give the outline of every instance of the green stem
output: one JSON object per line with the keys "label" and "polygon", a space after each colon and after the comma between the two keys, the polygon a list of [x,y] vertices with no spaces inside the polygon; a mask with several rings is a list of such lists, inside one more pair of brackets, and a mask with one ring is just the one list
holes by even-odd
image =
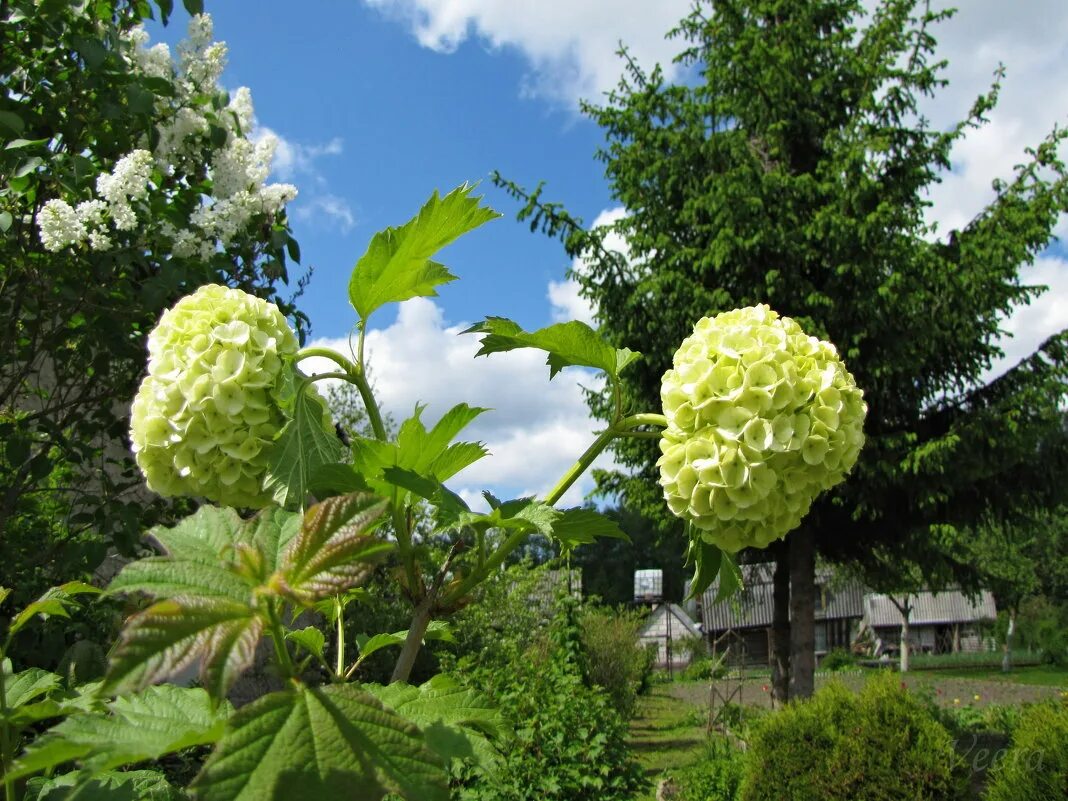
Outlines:
{"label": "green stem", "polygon": [[320,347],[310,347],[299,350],[296,356],[296,360],[300,361],[307,358],[316,357],[322,357],[332,360],[342,368],[345,373],[352,374],[359,372],[358,367],[351,361],[332,349]]}
{"label": "green stem", "polygon": [[345,651],[344,618],[344,607],[339,595],[335,600],[337,611],[336,631],[337,643],[337,651],[335,675],[339,679],[344,677],[347,678],[344,673]]}
{"label": "green stem", "polygon": [[7,643],[0,653],[0,715],[2,719],[0,723],[0,769],[3,773],[5,801],[15,801],[15,786],[9,776],[9,769],[13,754],[12,744],[9,737],[10,731],[6,722],[9,716],[6,695],[6,677],[1,670],[7,650]]}
{"label": "green stem", "polygon": [[610,427],[601,433],[579,458],[565,473],[544,499],[546,504],[554,505],[603,451],[611,441],[619,432],[614,427]]}
{"label": "green stem", "polygon": [[267,599],[265,608],[276,657],[278,661],[278,667],[284,678],[289,679],[295,678],[296,672],[291,658],[285,644],[284,632],[274,599]]}

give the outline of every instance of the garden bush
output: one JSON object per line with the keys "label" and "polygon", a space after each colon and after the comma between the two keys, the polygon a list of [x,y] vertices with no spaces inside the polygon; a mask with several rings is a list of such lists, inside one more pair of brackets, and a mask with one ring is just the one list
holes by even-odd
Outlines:
{"label": "garden bush", "polygon": [[581,640],[588,681],[606,691],[621,716],[628,719],[632,716],[638,695],[647,684],[655,663],[656,650],[642,646],[638,638],[644,616],[639,612],[595,606],[585,608],[580,618]]}
{"label": "garden bush", "polygon": [[997,762],[991,771],[984,801],[1062,801],[1068,797],[1068,703],[1035,704],[1024,711],[1014,733],[1011,747]]}
{"label": "garden bush", "polygon": [[723,738],[709,739],[706,755],[699,761],[676,772],[675,780],[679,788],[678,798],[682,801],[734,801],[738,796],[744,769],[744,754]]}
{"label": "garden bush", "polygon": [[843,649],[834,649],[825,655],[819,662],[819,669],[827,671],[834,672],[855,667],[857,663],[857,657]]}
{"label": "garden bush", "polygon": [[747,801],[895,801],[902,799],[946,801],[962,798],[964,774],[960,757],[955,753],[950,735],[917,697],[902,688],[892,675],[872,677],[858,696],[837,682],[826,686],[808,701],[795,703],[754,723],[740,800]]}
{"label": "garden bush", "polygon": [[462,674],[467,683],[485,693],[497,704],[513,737],[502,744],[499,764],[493,773],[467,767],[460,771],[459,801],[621,801],[632,798],[646,783],[627,748],[627,719],[618,712],[609,693],[584,681],[581,651],[581,633],[569,601],[546,632],[524,647],[519,640],[529,640],[519,632],[478,668],[468,661]]}

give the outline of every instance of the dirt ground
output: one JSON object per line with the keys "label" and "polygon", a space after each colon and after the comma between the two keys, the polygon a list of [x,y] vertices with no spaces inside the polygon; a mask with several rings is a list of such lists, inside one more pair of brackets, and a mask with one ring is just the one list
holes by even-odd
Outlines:
{"label": "dirt ground", "polygon": [[[1064,687],[1032,685],[1014,681],[964,678],[940,674],[936,670],[907,674],[902,681],[910,689],[931,692],[939,704],[946,706],[954,705],[982,707],[992,704],[1019,704],[1056,698],[1068,688],[1068,678]],[[724,694],[740,686],[740,694],[732,699],[735,703],[771,708],[770,687],[767,679],[748,679],[740,682],[724,680],[716,683]],[[708,682],[676,682],[663,686],[664,690],[672,696],[703,709],[707,709],[709,694]],[[816,676],[816,690],[830,681],[842,681],[848,688],[858,691],[864,683],[867,674],[843,673],[836,676]]]}

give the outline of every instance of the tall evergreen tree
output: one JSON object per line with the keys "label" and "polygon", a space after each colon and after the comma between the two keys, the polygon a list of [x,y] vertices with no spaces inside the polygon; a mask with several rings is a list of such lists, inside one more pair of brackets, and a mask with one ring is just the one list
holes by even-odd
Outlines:
{"label": "tall evergreen tree", "polygon": [[[624,52],[626,74],[604,105],[585,104],[582,110],[604,130],[607,144],[599,151],[613,193],[628,214],[608,229],[587,230],[562,207],[496,176],[525,205],[519,215],[550,235],[561,237],[570,256],[581,256],[588,268],[575,275],[613,344],[641,349],[646,356],[622,381],[635,408],[658,401],[661,376],[696,320],[736,306],[765,302],[839,348],[868,401],[867,442],[850,480],[818,503],[776,558],[791,565],[792,606],[791,692],[806,696],[812,688],[813,553],[888,569],[905,557],[945,582],[974,579],[974,571],[945,547],[940,534],[977,520],[982,514],[1042,502],[1055,484],[1037,451],[1043,433],[1056,423],[1068,384],[1068,332],[1059,333],[998,380],[985,384],[982,377],[998,356],[1001,325],[1012,309],[1035,298],[1044,288],[1022,284],[1019,270],[1049,245],[1058,216],[1068,208],[1068,173],[1057,152],[1067,133],[1058,127],[1030,150],[1012,175],[995,183],[996,198],[962,229],[940,232],[925,220],[928,191],[950,165],[951,150],[996,105],[1002,70],[959,125],[936,131],[919,111],[918,101],[945,86],[932,27],[953,15],[912,0],[885,0],[867,15],[858,0],[717,0],[699,3],[671,34],[683,45],[677,58],[697,80],[672,85],[658,68],[646,73]],[[657,480],[655,441],[620,440],[616,457],[634,472],[602,476],[602,489],[624,493],[628,502],[669,528],[679,525],[664,508]],[[623,235],[631,250],[627,257],[604,247],[609,229]],[[606,398],[593,396],[592,409],[603,416]]]}

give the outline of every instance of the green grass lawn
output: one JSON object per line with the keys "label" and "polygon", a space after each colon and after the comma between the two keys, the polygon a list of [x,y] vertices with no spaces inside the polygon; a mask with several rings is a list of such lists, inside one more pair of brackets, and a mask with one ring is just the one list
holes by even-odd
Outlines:
{"label": "green grass lawn", "polygon": [[1014,668],[1009,673],[1004,673],[998,668],[955,668],[932,671],[926,674],[934,680],[941,676],[963,679],[1001,682],[1068,689],[1068,668],[1049,665],[1033,665]]}
{"label": "green grass lawn", "polygon": [[[697,762],[705,752],[706,734],[703,710],[688,699],[672,692],[674,684],[655,684],[649,694],[640,698],[638,712],[631,725],[630,745],[651,784],[650,789],[634,801],[651,801],[655,799],[657,782],[666,774]],[[706,692],[708,684],[702,684]]]}

